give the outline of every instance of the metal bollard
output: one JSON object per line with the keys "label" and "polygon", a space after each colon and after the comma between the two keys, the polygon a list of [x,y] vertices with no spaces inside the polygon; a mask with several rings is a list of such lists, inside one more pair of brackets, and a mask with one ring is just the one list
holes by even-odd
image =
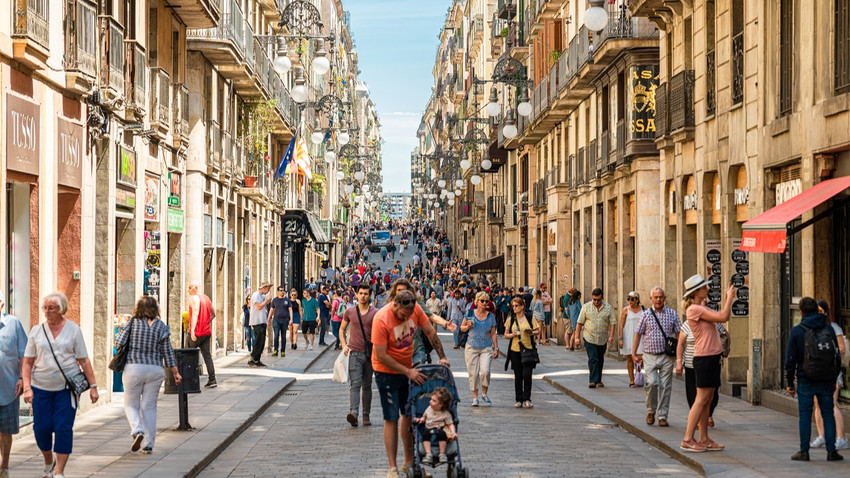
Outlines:
{"label": "metal bollard", "polygon": [[175,350],[178,371],[183,378],[179,386],[175,383],[173,375],[170,368],[165,369],[166,376],[164,394],[178,394],[178,402],[179,423],[178,430],[192,430],[193,428],[188,421],[188,394],[200,393],[199,360],[199,348],[181,348]]}

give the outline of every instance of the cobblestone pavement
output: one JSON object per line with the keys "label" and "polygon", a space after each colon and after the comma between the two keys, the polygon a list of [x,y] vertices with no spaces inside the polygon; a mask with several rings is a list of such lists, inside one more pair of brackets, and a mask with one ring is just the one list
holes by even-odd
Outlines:
{"label": "cobblestone pavement", "polygon": [[[449,357],[456,372],[456,380],[463,403],[459,406],[461,451],[465,466],[473,477],[552,477],[695,476],[691,470],[621,429],[541,380],[535,381],[532,397],[535,407],[530,410],[513,408],[513,379],[503,371],[504,359],[494,362],[490,396],[494,403],[492,407],[472,408],[462,353],[449,347]],[[372,414],[375,424],[370,428],[353,428],[344,420],[348,409],[348,388],[329,379],[336,354],[327,353],[251,426],[199,475],[203,477],[382,477],[386,476],[387,463],[382,439],[381,412],[377,391],[374,391]],[[440,337],[444,343],[451,343],[451,335],[443,333]],[[446,469],[440,467],[432,473],[441,477]]]}

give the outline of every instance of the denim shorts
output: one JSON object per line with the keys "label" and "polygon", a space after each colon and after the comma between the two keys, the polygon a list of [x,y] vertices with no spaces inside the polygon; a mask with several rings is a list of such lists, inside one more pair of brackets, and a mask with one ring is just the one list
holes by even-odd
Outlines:
{"label": "denim shorts", "polygon": [[375,371],[375,380],[379,392],[384,421],[398,421],[401,415],[406,415],[405,410],[406,404],[408,400],[409,386],[407,376],[400,374],[394,374],[379,372]]}

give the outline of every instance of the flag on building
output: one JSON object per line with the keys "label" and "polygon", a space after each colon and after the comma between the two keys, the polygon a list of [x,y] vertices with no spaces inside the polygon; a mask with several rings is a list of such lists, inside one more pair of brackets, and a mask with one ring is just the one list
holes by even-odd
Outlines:
{"label": "flag on building", "polygon": [[295,172],[300,175],[306,176],[307,180],[312,180],[312,176],[311,167],[312,161],[309,155],[305,139],[304,139],[303,135],[298,135],[296,139],[294,157],[293,162],[295,166]]}
{"label": "flag on building", "polygon": [[286,174],[288,166],[292,162],[297,136],[296,134],[290,142],[281,160],[273,178],[274,179],[282,178]]}

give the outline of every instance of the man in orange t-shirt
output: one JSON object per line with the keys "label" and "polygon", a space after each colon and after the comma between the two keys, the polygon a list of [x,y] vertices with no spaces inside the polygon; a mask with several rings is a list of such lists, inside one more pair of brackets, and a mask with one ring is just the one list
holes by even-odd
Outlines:
{"label": "man in orange t-shirt", "polygon": [[390,475],[397,476],[398,472],[396,460],[397,455],[399,422],[400,419],[405,463],[405,467],[409,469],[413,464],[412,447],[411,417],[406,414],[405,408],[408,398],[408,380],[420,385],[425,381],[424,376],[416,369],[412,368],[413,340],[417,327],[421,328],[433,345],[441,360],[446,360],[435,329],[421,307],[417,307],[416,297],[414,293],[408,290],[400,290],[392,301],[385,306],[374,317],[372,325],[372,343],[374,350],[371,358],[383,411],[384,425],[384,438],[390,469]]}

